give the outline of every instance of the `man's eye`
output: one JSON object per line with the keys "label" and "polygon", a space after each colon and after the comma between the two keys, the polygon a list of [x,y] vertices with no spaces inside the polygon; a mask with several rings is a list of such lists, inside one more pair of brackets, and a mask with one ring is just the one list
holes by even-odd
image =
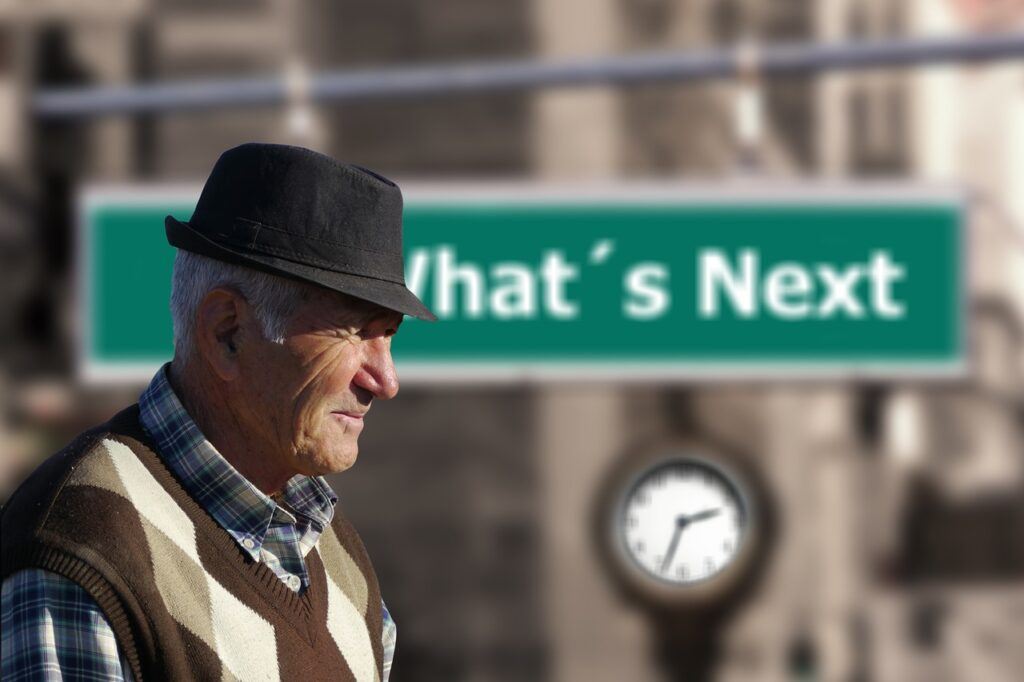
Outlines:
{"label": "man's eye", "polygon": [[362,335],[362,331],[354,328],[342,328],[344,329],[335,328],[330,330],[331,335],[339,339],[348,339],[355,335]]}
{"label": "man's eye", "polygon": [[382,330],[378,327],[365,327],[360,329],[359,334],[360,338],[365,339],[377,338],[382,336],[385,337],[391,336],[394,332],[394,330]]}

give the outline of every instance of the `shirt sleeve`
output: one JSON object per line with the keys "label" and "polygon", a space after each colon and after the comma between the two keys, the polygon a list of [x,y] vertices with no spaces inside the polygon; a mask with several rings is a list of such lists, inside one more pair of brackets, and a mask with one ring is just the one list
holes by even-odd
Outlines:
{"label": "shirt sleeve", "polygon": [[0,599],[0,623],[2,627],[2,651],[0,655],[0,678],[7,682],[64,680],[69,681],[132,681],[131,671],[122,656],[108,621],[95,602],[84,589],[62,576],[38,569],[30,569],[16,572],[3,581]]}
{"label": "shirt sleeve", "polygon": [[383,626],[382,630],[383,658],[383,673],[382,682],[388,682],[397,641],[397,627],[382,599]]}

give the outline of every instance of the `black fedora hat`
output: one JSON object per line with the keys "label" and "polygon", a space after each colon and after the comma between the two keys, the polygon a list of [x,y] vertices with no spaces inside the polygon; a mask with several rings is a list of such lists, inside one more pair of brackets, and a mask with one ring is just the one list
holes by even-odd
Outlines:
{"label": "black fedora hat", "polygon": [[168,240],[173,246],[213,258],[312,283],[359,298],[420,319],[437,319],[405,284],[402,245],[402,194],[396,183],[359,166],[344,164],[317,152],[288,145],[249,143],[224,151],[212,169],[191,219],[185,223],[167,215],[164,223]]}

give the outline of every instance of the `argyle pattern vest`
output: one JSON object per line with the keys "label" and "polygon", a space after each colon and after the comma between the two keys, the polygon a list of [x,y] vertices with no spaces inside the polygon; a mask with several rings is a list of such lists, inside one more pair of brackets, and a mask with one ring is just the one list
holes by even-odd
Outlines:
{"label": "argyle pattern vest", "polygon": [[7,502],[0,523],[3,538],[2,579],[24,568],[38,568],[58,573],[82,586],[103,609],[136,680],[351,680],[379,682],[382,674],[381,599],[375,573],[357,533],[339,512],[306,558],[311,584],[301,595],[290,590],[267,565],[253,562],[221,527],[191,498],[155,452],[139,422],[137,404],[121,412],[109,422],[84,433],[38,468]]}

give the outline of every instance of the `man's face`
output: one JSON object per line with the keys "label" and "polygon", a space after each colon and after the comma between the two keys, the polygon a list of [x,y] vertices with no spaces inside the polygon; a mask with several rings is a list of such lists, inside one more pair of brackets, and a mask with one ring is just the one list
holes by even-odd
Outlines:
{"label": "man's face", "polygon": [[261,340],[253,344],[254,351],[242,363],[243,390],[252,400],[252,409],[245,411],[251,423],[242,426],[256,431],[261,445],[265,443],[271,456],[281,456],[281,467],[309,476],[343,471],[354,464],[358,453],[358,437],[363,428],[363,419],[374,398],[389,399],[398,392],[398,380],[390,352],[391,340],[402,320],[402,314],[351,298],[326,292],[316,294],[298,310],[292,318],[283,345]]}

